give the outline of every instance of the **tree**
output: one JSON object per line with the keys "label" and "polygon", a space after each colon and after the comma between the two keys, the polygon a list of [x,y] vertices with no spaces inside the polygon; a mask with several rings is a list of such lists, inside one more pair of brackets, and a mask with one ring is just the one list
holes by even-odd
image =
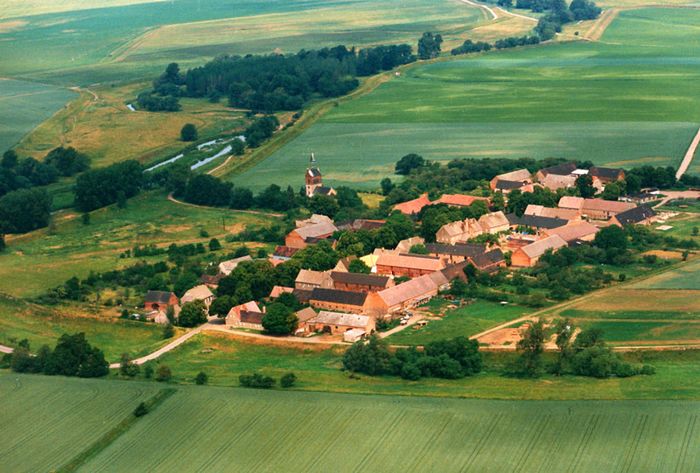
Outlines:
{"label": "tree", "polygon": [[601,12],[601,8],[597,7],[593,1],[587,0],[573,0],[569,6],[571,12],[575,21],[590,20],[597,19]]}
{"label": "tree", "polygon": [[172,338],[175,334],[175,330],[172,324],[173,323],[168,322],[163,328],[162,337],[163,339],[167,339]]}
{"label": "tree", "polygon": [[431,32],[425,32],[419,40],[418,45],[418,57],[424,60],[437,57],[440,53],[443,40],[440,34],[435,34]]}
{"label": "tree", "polygon": [[395,165],[395,173],[401,175],[408,175],[414,169],[425,166],[425,161],[422,156],[412,153],[402,157]]}
{"label": "tree", "polygon": [[57,169],[60,174],[65,177],[68,177],[87,170],[90,166],[90,159],[84,154],[80,153],[72,147],[65,148],[59,147],[50,151],[44,159],[44,163],[52,166]]}
{"label": "tree", "polygon": [[410,247],[409,252],[410,253],[423,255],[427,255],[428,251],[425,245],[423,244],[415,244]]}
{"label": "tree", "polygon": [[555,326],[555,331],[556,337],[555,341],[559,351],[557,358],[552,368],[552,373],[560,375],[564,372],[564,361],[570,357],[570,341],[573,335],[575,329],[569,319],[560,319]]}
{"label": "tree", "polygon": [[394,188],[395,187],[390,178],[386,177],[380,181],[380,183],[381,189],[384,196],[388,195]]}
{"label": "tree", "polygon": [[516,362],[516,374],[526,377],[538,377],[541,373],[542,365],[541,358],[544,348],[545,335],[543,322],[539,320],[536,322],[531,322],[529,326],[525,331],[521,339],[517,344],[517,348],[520,354]]}
{"label": "tree", "polygon": [[232,184],[226,183],[215,177],[207,174],[199,174],[189,179],[185,187],[183,197],[186,202],[199,205],[214,206],[230,206],[231,200]]}
{"label": "tree", "polygon": [[273,387],[275,383],[275,379],[271,377],[262,375],[258,373],[255,373],[251,375],[240,375],[239,378],[240,385],[243,387],[253,388],[268,389]]}
{"label": "tree", "polygon": [[187,142],[196,141],[198,137],[198,133],[196,128],[194,124],[188,123],[182,127],[180,134],[181,136],[181,140]]}
{"label": "tree", "polygon": [[244,188],[238,187],[234,187],[231,192],[231,198],[229,206],[234,209],[237,209],[241,210],[248,209],[253,205],[254,201],[253,194],[251,190]]}
{"label": "tree", "polygon": [[368,342],[359,341],[348,348],[343,356],[343,365],[346,370],[353,372],[358,372],[370,375],[380,375],[390,373],[391,355],[386,342],[375,335],[371,335]]}
{"label": "tree", "polygon": [[195,379],[195,383],[198,385],[204,385],[208,383],[208,376],[205,372],[201,371],[196,375]]}
{"label": "tree", "polygon": [[147,364],[144,368],[144,376],[146,379],[150,379],[152,378],[154,373],[154,369],[152,365],[151,364]]}
{"label": "tree", "polygon": [[292,333],[296,330],[298,322],[298,318],[292,309],[283,304],[275,302],[269,305],[265,314],[262,319],[262,325],[266,332],[275,335],[287,335]]}
{"label": "tree", "polygon": [[90,213],[88,212],[84,213],[83,212],[81,219],[83,225],[89,225],[90,223],[91,218],[90,217]]}
{"label": "tree", "polygon": [[358,259],[353,259],[348,266],[348,271],[352,273],[370,274],[371,270],[362,260]]}
{"label": "tree", "polygon": [[308,207],[313,213],[325,215],[333,218],[340,209],[339,204],[335,197],[324,195],[315,195],[308,201]]}
{"label": "tree", "polygon": [[215,315],[220,318],[225,318],[228,314],[231,309],[234,305],[232,301],[230,296],[226,295],[215,298],[209,308],[210,315]]}
{"label": "tree", "polygon": [[139,162],[132,160],[128,160],[103,168],[86,171],[78,176],[74,190],[75,194],[75,204],[78,210],[87,212],[115,203],[121,197],[125,200],[138,194],[143,186],[143,169]]}
{"label": "tree", "polygon": [[109,368],[102,351],[90,345],[86,339],[84,333],[78,333],[73,335],[63,334],[59,339],[55,348],[49,357],[48,356],[43,370],[45,374],[52,375],[77,376],[82,377],[99,377],[108,374]]}
{"label": "tree", "polygon": [[1,252],[6,248],[5,237],[5,236],[2,232],[2,228],[0,228],[0,252]]}
{"label": "tree", "polygon": [[298,311],[303,307],[302,303],[299,301],[296,295],[290,292],[286,292],[279,295],[275,301],[276,302],[284,305],[289,308],[293,311]]}
{"label": "tree", "polygon": [[120,362],[119,373],[123,376],[133,377],[137,376],[140,371],[140,369],[138,365],[132,362],[130,357],[128,353],[124,353],[121,355]]}
{"label": "tree", "polygon": [[161,382],[166,382],[172,380],[172,373],[170,368],[166,365],[158,365],[156,372],[156,381]]}
{"label": "tree", "polygon": [[280,384],[282,388],[288,388],[293,387],[296,382],[297,378],[295,374],[293,373],[287,373],[280,378]]}
{"label": "tree", "polygon": [[210,251],[216,251],[221,250],[222,246],[218,239],[214,238],[212,238],[209,243],[208,246]]}
{"label": "tree", "polygon": [[178,324],[183,327],[194,327],[207,321],[206,308],[203,301],[199,300],[185,303],[182,307],[178,319]]}
{"label": "tree", "polygon": [[8,150],[4,152],[1,162],[0,160],[0,166],[6,169],[11,169],[17,166],[18,162],[18,156],[14,150]]}
{"label": "tree", "polygon": [[0,198],[0,233],[24,233],[47,226],[49,224],[51,213],[52,200],[45,189],[31,188],[33,189],[22,189],[10,192]]}
{"label": "tree", "polygon": [[588,175],[581,175],[576,179],[575,184],[576,187],[580,196],[584,198],[590,198],[594,196],[596,191],[592,184],[592,177]]}

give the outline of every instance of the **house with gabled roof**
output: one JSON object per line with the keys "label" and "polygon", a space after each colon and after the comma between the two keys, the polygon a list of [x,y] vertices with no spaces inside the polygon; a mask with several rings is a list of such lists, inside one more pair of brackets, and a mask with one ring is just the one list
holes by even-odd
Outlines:
{"label": "house with gabled roof", "polygon": [[575,162],[567,162],[540,169],[535,175],[535,181],[541,182],[549,175],[563,176],[567,176],[571,175],[576,171],[578,167]]}
{"label": "house with gabled roof", "polygon": [[303,290],[312,290],[315,288],[333,288],[333,283],[329,271],[317,271],[305,269],[301,269],[297,275],[295,282],[295,288]]}
{"label": "house with gabled roof", "polygon": [[415,278],[379,292],[369,294],[366,306],[367,313],[378,315],[388,314],[417,306],[428,301],[433,297],[438,294],[439,285],[440,281],[435,281],[435,277],[432,273],[419,277]]}
{"label": "house with gabled roof", "polygon": [[554,208],[546,207],[541,205],[529,204],[525,210],[523,215],[543,216],[541,217],[557,218],[570,221],[576,220],[580,220],[581,216],[579,210],[568,208]]}
{"label": "house with gabled roof", "polygon": [[333,288],[346,291],[365,292],[379,291],[394,285],[394,281],[390,277],[371,274],[333,271],[330,273],[333,284]]}
{"label": "house with gabled roof", "polygon": [[441,259],[430,256],[386,253],[381,253],[376,262],[376,272],[380,275],[399,277],[403,276],[408,277],[418,277],[439,270],[444,269],[445,265]]}
{"label": "house with gabled roof", "polygon": [[558,235],[569,244],[579,241],[593,241],[599,229],[597,226],[585,221],[576,221],[557,228],[544,230],[544,234],[547,236]]}
{"label": "house with gabled roof", "polygon": [[225,321],[226,325],[248,328],[256,330],[263,330],[262,320],[265,314],[254,300],[234,307],[233,306],[227,315]]}
{"label": "house with gabled roof", "polygon": [[508,231],[510,227],[510,224],[505,214],[501,210],[483,215],[478,219],[478,223],[484,233],[488,233],[493,234],[501,232]]}
{"label": "house with gabled roof", "polygon": [[425,245],[429,255],[442,259],[447,264],[451,264],[460,263],[481,254],[486,253],[486,245],[479,243],[463,243],[452,245],[440,243],[429,243]]}
{"label": "house with gabled roof", "polygon": [[593,179],[594,183],[597,181],[604,185],[610,183],[620,181],[625,179],[625,171],[620,168],[614,168],[600,167],[594,166],[589,169],[588,175]]}
{"label": "house with gabled roof", "polygon": [[144,309],[152,311],[165,310],[169,307],[173,307],[178,306],[179,300],[173,292],[167,291],[161,291],[149,290],[144,297]]}
{"label": "house with gabled roof", "polygon": [[464,194],[443,194],[440,198],[433,202],[432,201],[432,205],[443,204],[454,207],[467,207],[471,205],[477,201],[483,201],[487,203],[489,199],[484,197],[480,197],[472,196]]}
{"label": "house with gabled roof", "polygon": [[495,176],[490,182],[490,187],[492,191],[498,191],[506,193],[516,189],[521,189],[525,186],[532,185],[533,181],[530,171],[526,169],[520,169]]}
{"label": "house with gabled roof", "polygon": [[225,276],[229,275],[237,268],[240,263],[247,261],[252,261],[252,257],[249,255],[244,255],[244,256],[221,262],[218,267],[219,273]]}
{"label": "house with gabled roof", "polygon": [[569,221],[558,218],[540,216],[530,215],[517,216],[516,214],[508,214],[507,217],[512,229],[520,227],[528,227],[538,230],[556,228],[567,224]]}
{"label": "house with gabled roof", "polygon": [[300,249],[306,248],[310,244],[312,244],[321,240],[330,238],[338,230],[332,222],[324,222],[312,224],[297,228],[288,233],[285,239],[285,246]]}
{"label": "house with gabled roof", "polygon": [[309,300],[310,305],[320,309],[335,310],[354,313],[359,313],[363,312],[365,303],[367,297],[367,293],[324,288],[314,288],[311,293]]}
{"label": "house with gabled roof", "polygon": [[318,332],[327,333],[333,335],[343,334],[348,331],[358,329],[363,330],[366,334],[370,334],[374,332],[376,328],[375,319],[371,316],[322,310],[316,316],[309,319],[305,322],[305,331],[308,333]]}
{"label": "house with gabled roof", "polygon": [[393,210],[397,210],[402,213],[406,215],[416,215],[426,206],[431,205],[431,202],[429,198],[427,193],[422,194],[422,195],[415,199],[394,205]]}
{"label": "house with gabled roof", "polygon": [[656,212],[649,206],[645,205],[641,205],[619,213],[610,219],[611,224],[613,224],[622,227],[629,225],[647,225],[651,223],[656,214]]}
{"label": "house with gabled roof", "polygon": [[203,302],[206,308],[208,309],[214,299],[214,295],[208,286],[203,284],[194,287],[185,292],[180,302],[183,304],[199,300]]}
{"label": "house with gabled roof", "polygon": [[451,222],[444,225],[436,232],[436,241],[441,243],[448,244],[464,243],[471,239],[484,233],[482,228],[476,219],[468,218],[461,221]]}
{"label": "house with gabled roof", "polygon": [[511,264],[515,267],[530,267],[535,265],[543,254],[544,255],[547,251],[555,251],[567,245],[566,241],[558,235],[553,235],[534,242],[530,244],[517,249],[511,254]]}

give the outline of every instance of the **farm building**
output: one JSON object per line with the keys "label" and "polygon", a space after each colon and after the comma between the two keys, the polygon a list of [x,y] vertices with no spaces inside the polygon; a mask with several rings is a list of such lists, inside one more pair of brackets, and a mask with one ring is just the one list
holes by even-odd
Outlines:
{"label": "farm building", "polygon": [[645,192],[640,192],[640,193],[629,195],[624,197],[620,197],[619,200],[627,202],[630,202],[638,204],[642,204],[652,202],[659,199],[658,195],[653,193]]}
{"label": "farm building", "polygon": [[515,214],[508,214],[507,217],[512,228],[514,229],[518,227],[526,227],[539,230],[556,228],[567,224],[569,221],[558,218],[529,215],[524,215],[519,217]]}
{"label": "farm building", "polygon": [[322,175],[319,169],[316,165],[316,161],[313,152],[310,157],[309,167],[307,168],[305,176],[305,190],[306,196],[310,198],[316,195],[330,195],[328,196],[336,195],[336,191],[331,187],[324,186],[322,180]]}
{"label": "farm building", "polygon": [[489,251],[475,255],[474,257],[470,257],[469,262],[473,264],[479,271],[492,272],[501,267],[505,267],[506,265],[505,257],[502,250],[499,248],[495,248]]}
{"label": "farm building", "polygon": [[628,225],[646,225],[652,222],[652,219],[656,216],[656,212],[651,207],[644,205],[635,207],[611,217],[611,223],[621,227]]}
{"label": "farm building", "polygon": [[432,205],[443,204],[454,207],[467,207],[479,200],[488,203],[488,199],[484,197],[478,197],[462,194],[443,194],[440,198],[432,203]]}
{"label": "farm building", "polygon": [[252,261],[252,257],[250,255],[246,255],[234,259],[225,261],[220,263],[218,267],[219,269],[219,273],[225,276],[230,275],[236,268],[239,264],[245,261]]}
{"label": "farm building", "polygon": [[538,170],[535,176],[535,181],[542,182],[548,175],[563,176],[569,176],[573,174],[577,170],[578,166],[575,162],[568,162]]}
{"label": "farm building", "polygon": [[619,168],[615,168],[599,167],[594,166],[589,169],[588,175],[591,176],[594,182],[594,186],[596,181],[600,182],[603,185],[614,182],[620,181],[625,179],[625,174],[624,170]]}
{"label": "farm building", "polygon": [[173,292],[161,291],[151,291],[153,290],[147,292],[144,298],[144,309],[153,311],[164,310],[170,307],[174,307],[178,305],[179,301],[177,297]]}
{"label": "farm building", "polygon": [[394,285],[393,281],[390,277],[368,274],[332,271],[331,276],[333,284],[333,288],[346,291],[365,292],[379,291]]}
{"label": "farm building", "polygon": [[255,301],[251,301],[232,308],[227,315],[225,321],[226,325],[248,328],[256,330],[263,330],[262,321],[264,314]]}
{"label": "farm building", "polygon": [[560,198],[558,204],[558,208],[563,209],[569,209],[574,210],[580,213],[583,211],[584,198],[580,197],[570,196],[564,196]]}
{"label": "farm building", "polygon": [[295,289],[312,290],[315,288],[331,288],[334,286],[330,276],[330,272],[326,271],[322,272],[304,269],[301,269],[297,275],[295,282]]}
{"label": "farm building", "polygon": [[484,233],[488,233],[493,234],[510,230],[510,225],[508,219],[502,211],[498,211],[483,215],[478,219],[478,223]]}
{"label": "farm building", "polygon": [[567,246],[566,241],[556,234],[517,249],[513,253],[511,257],[512,266],[517,267],[529,267],[534,266],[542,255],[549,250],[555,251],[560,248]]}
{"label": "farm building", "polygon": [[318,224],[322,223],[333,224],[333,220],[329,217],[325,215],[319,214],[312,214],[309,218],[301,220],[295,220],[295,228],[301,228],[306,226]]}
{"label": "farm building", "polygon": [[430,243],[425,245],[429,255],[440,258],[446,264],[451,264],[463,262],[478,255],[486,252],[486,245],[478,243],[466,243],[451,245],[440,243]]}
{"label": "farm building", "polygon": [[523,215],[529,215],[553,218],[557,218],[570,221],[575,220],[580,220],[581,217],[579,211],[573,209],[545,207],[541,205],[529,204],[525,210]]}
{"label": "farm building", "polygon": [[612,217],[635,207],[635,205],[631,203],[616,201],[610,201],[602,199],[584,199],[582,211],[583,215],[592,219],[601,220],[608,220]]}
{"label": "farm building", "polygon": [[495,186],[494,191],[499,192],[503,194],[507,194],[515,190],[519,190],[524,193],[525,192],[534,192],[535,185],[531,183],[525,183],[517,181],[513,181],[499,180]]}
{"label": "farm building", "polygon": [[568,175],[546,174],[539,182],[540,185],[552,191],[556,191],[560,189],[566,189],[575,186],[577,176],[572,174]]}
{"label": "farm building", "polygon": [[350,329],[343,333],[343,341],[349,343],[354,343],[363,339],[367,335],[364,329],[356,328],[354,329]]}
{"label": "farm building", "polygon": [[340,223],[336,226],[339,230],[343,231],[347,230],[348,231],[371,230],[380,228],[385,225],[386,221],[384,220],[358,219]]}
{"label": "farm building", "polygon": [[292,258],[292,257],[300,248],[294,248],[282,245],[276,246],[271,259],[277,259],[282,261],[286,261]]}
{"label": "farm building", "polygon": [[515,189],[519,189],[524,186],[533,184],[531,172],[526,169],[520,169],[511,172],[495,176],[490,182],[490,187],[492,191],[499,191],[507,193]]}
{"label": "farm building", "polygon": [[307,333],[319,332],[328,333],[333,335],[342,334],[350,330],[357,329],[363,330],[366,334],[370,334],[374,332],[376,327],[374,318],[369,316],[363,315],[325,311],[320,311],[317,315],[306,322],[304,327]]}
{"label": "farm building", "polygon": [[438,293],[438,285],[435,281],[435,276],[427,274],[376,293],[371,293],[368,297],[366,308],[367,313],[378,315],[386,314],[414,307],[428,301]]}
{"label": "farm building", "polygon": [[483,233],[482,227],[479,224],[476,219],[470,218],[464,219],[466,220],[448,223],[442,226],[436,233],[436,242],[453,245],[453,244],[465,242]]}
{"label": "farm building", "polygon": [[309,320],[317,315],[316,311],[310,307],[306,307],[294,313],[297,317],[299,325],[300,326],[307,322]]}
{"label": "farm building", "polygon": [[212,289],[216,289],[218,287],[220,279],[224,276],[220,274],[214,275],[201,274],[203,275],[200,278],[200,282],[205,285]]}
{"label": "farm building", "polygon": [[312,306],[320,309],[337,310],[354,313],[361,313],[364,309],[365,302],[367,298],[367,293],[324,288],[314,288],[309,298],[309,302]]}
{"label": "farm building", "polygon": [[571,222],[567,225],[553,229],[545,230],[544,235],[549,236],[558,235],[568,244],[577,241],[593,241],[597,232],[599,231],[599,228],[586,221]]}
{"label": "farm building", "polygon": [[203,301],[207,309],[208,309],[214,299],[214,295],[212,291],[205,285],[199,285],[190,289],[185,293],[181,299],[181,303],[184,304],[188,302],[192,302],[198,300]]}
{"label": "farm building", "polygon": [[333,223],[326,222],[322,222],[297,228],[288,233],[285,238],[285,246],[293,248],[303,249],[309,245],[324,239],[330,238],[337,230],[337,229]]}
{"label": "farm building", "polygon": [[349,272],[350,263],[354,260],[358,258],[357,257],[353,255],[347,257],[339,259],[338,261],[333,269],[333,271],[345,272]]}
{"label": "farm building", "polygon": [[411,277],[416,277],[431,273],[444,268],[444,263],[438,258],[427,256],[422,256],[401,254],[381,253],[376,262],[376,270],[377,274],[398,277],[402,276]]}
{"label": "farm building", "polygon": [[419,213],[425,206],[432,205],[426,193],[415,199],[405,202],[394,205],[393,210],[397,210],[402,213],[406,215],[415,215]]}

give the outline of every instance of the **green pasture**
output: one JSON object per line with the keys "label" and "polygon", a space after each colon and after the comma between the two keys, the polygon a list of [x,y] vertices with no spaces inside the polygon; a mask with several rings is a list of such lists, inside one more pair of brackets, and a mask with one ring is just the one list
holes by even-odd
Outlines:
{"label": "green pasture", "polygon": [[0,78],[0,153],[12,147],[34,128],[59,110],[68,101],[77,95],[72,91],[54,86],[38,83]]}
{"label": "green pasture", "polygon": [[272,182],[291,183],[290,171],[299,172],[308,153],[314,151],[329,181],[374,187],[404,153],[417,152],[429,159],[442,161],[463,157],[559,157],[590,160],[598,164],[627,167],[644,164],[677,166],[700,124],[700,11],[692,9],[655,9],[622,11],[599,42],[569,42],[494,52],[410,67],[369,94],[340,104],[311,128],[255,168],[233,179],[261,185]]}
{"label": "green pasture", "polygon": [[676,321],[693,320],[700,321],[700,314],[690,311],[691,312],[669,311],[671,312],[653,310],[621,311],[612,310],[600,311],[589,311],[581,309],[564,309],[557,314],[561,317],[565,317],[575,319],[597,320],[604,321],[608,319],[636,321],[642,321],[646,320],[676,322]]}
{"label": "green pasture", "polygon": [[[8,239],[8,249],[0,255],[0,292],[20,297],[36,296],[74,276],[85,277],[92,271],[99,272],[135,264],[137,259],[119,259],[120,253],[136,245],[154,244],[166,246],[174,242],[180,244],[201,242],[207,244],[210,238],[217,237],[225,245],[224,238],[228,233],[239,233],[247,224],[264,224],[270,221],[268,217],[243,213],[225,209],[203,208],[175,203],[167,200],[165,194],[158,192],[148,192],[129,200],[127,208],[119,209],[114,206],[92,212],[90,225],[83,225],[80,216],[72,213],[66,213],[57,215],[55,229],[52,233],[46,229]],[[208,232],[209,237],[200,237],[201,230]]]}
{"label": "green pasture", "polygon": [[[688,263],[680,266],[673,270],[662,273],[652,278],[644,280],[634,284],[634,288],[653,289],[700,290],[700,259],[696,259]],[[696,295],[700,298],[700,292]]]}
{"label": "green pasture", "polygon": [[28,339],[33,351],[45,344],[53,347],[61,335],[83,332],[91,343],[102,349],[108,361],[117,362],[122,353],[128,353],[133,357],[141,356],[156,350],[168,342],[162,338],[162,325],[115,319],[116,309],[112,317],[85,314],[87,309],[73,306],[43,307],[0,295],[0,344],[15,346],[22,339]]}
{"label": "green pasture", "polygon": [[[690,341],[696,341],[700,339],[700,320],[673,323],[663,322],[653,322],[632,320],[628,321],[610,321],[582,322],[581,327],[586,328],[595,328],[603,331],[605,340],[613,344],[652,344],[656,341],[660,344],[679,343]],[[577,323],[577,319],[572,319],[573,323]]]}
{"label": "green pasture", "polygon": [[155,384],[137,383],[122,383],[53,377],[17,375],[2,371],[0,375],[0,394],[3,400],[3,407],[0,411],[0,459],[3,471],[19,473],[24,472],[55,471],[128,416],[139,403],[152,397],[161,387]]}
{"label": "green pasture", "polygon": [[[382,396],[358,396],[326,393],[266,391],[196,386],[177,386],[177,392],[144,417],[132,422],[124,433],[111,439],[77,471],[87,472],[254,471],[545,471],[618,472],[693,471],[700,458],[700,432],[695,426],[700,409],[696,401],[501,401]],[[4,428],[0,434],[0,461],[9,471],[20,472],[56,470],[86,450],[87,446],[127,417],[139,401],[153,397],[161,385],[154,383],[56,378],[0,373],[0,388],[7,407],[0,412]]]}
{"label": "green pasture", "polygon": [[404,345],[422,345],[437,340],[459,336],[469,337],[496,325],[519,317],[532,310],[524,307],[511,305],[503,306],[496,303],[485,301],[477,301],[471,304],[451,310],[446,310],[443,316],[438,320],[429,320],[427,326],[420,328],[409,327],[391,336],[387,339],[391,344]]}

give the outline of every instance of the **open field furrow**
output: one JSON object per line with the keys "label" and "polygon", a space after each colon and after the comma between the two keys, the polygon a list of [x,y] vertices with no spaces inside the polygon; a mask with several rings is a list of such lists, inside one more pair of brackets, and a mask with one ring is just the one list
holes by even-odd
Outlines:
{"label": "open field furrow", "polygon": [[593,434],[600,420],[601,416],[599,415],[592,415],[588,420],[587,418],[586,426],[582,437],[578,443],[571,463],[567,469],[567,473],[574,473],[576,472],[590,442],[593,436]]}
{"label": "open field furrow", "polygon": [[686,461],[686,457],[690,448],[694,431],[696,426],[698,415],[694,415],[690,417],[690,418],[686,427],[681,446],[681,452],[678,459],[674,472],[676,473],[680,473],[685,470],[683,467]]}
{"label": "open field furrow", "polygon": [[471,466],[478,457],[483,449],[487,446],[491,437],[501,421],[505,418],[505,414],[499,414],[490,422],[487,428],[478,440],[472,451],[459,469],[460,472],[467,472]]}

